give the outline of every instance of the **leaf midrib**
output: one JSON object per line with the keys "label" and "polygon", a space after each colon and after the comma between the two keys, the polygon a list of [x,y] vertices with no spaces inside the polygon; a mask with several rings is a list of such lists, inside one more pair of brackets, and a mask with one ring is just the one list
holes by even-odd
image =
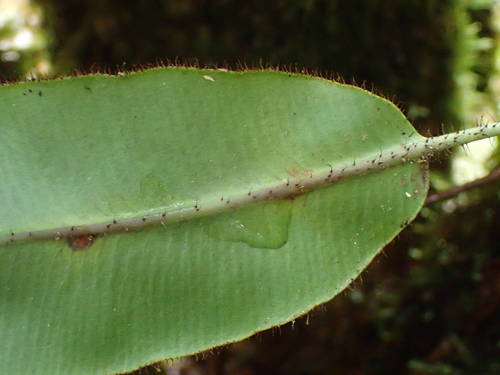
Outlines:
{"label": "leaf midrib", "polygon": [[0,235],[0,241],[6,243],[22,240],[57,239],[87,234],[101,234],[110,232],[135,230],[154,225],[163,225],[221,213],[231,209],[235,209],[256,202],[261,202],[274,199],[291,199],[296,196],[324,187],[343,179],[384,169],[408,162],[425,162],[425,156],[455,146],[486,138],[500,135],[500,123],[493,123],[435,137],[427,138],[417,134],[413,136],[409,142],[396,144],[376,154],[369,154],[352,161],[340,161],[310,170],[309,176],[289,176],[279,181],[271,182],[255,191],[244,191],[229,193],[220,197],[208,197],[195,201],[191,205],[173,209],[167,207],[151,209],[141,215],[125,218],[110,218],[110,221],[93,224],[67,226],[42,230],[5,233]]}

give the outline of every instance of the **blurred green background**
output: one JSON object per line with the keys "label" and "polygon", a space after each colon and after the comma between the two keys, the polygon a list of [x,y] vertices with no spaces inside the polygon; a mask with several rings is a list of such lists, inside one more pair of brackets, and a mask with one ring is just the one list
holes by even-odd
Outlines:
{"label": "blurred green background", "polygon": [[[166,63],[241,68],[277,67],[294,71],[305,71],[361,85],[395,101],[422,134],[430,135],[497,119],[500,100],[499,53],[500,3],[492,0],[277,0],[273,1],[197,0],[0,0],[0,81],[5,82],[93,72],[114,73]],[[500,374],[500,184],[496,182],[446,201],[425,207],[416,221],[394,240],[351,287],[335,299],[295,322],[195,357],[163,362],[138,370],[135,374],[288,374],[299,375],[340,374],[357,375],[380,374]],[[441,190],[483,176],[500,165],[500,152],[494,141],[487,141],[433,160],[432,190]]]}

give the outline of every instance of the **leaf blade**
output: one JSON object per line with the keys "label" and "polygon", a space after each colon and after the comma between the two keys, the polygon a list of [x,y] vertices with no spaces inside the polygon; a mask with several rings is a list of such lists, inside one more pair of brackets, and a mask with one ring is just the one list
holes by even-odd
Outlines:
{"label": "leaf blade", "polygon": [[[128,233],[114,233],[98,239],[89,250],[72,252],[64,241],[15,242],[0,252],[1,327],[9,339],[0,344],[4,371],[19,372],[26,357],[49,373],[96,374],[126,371],[161,358],[181,356],[246,337],[252,333],[285,322],[327,300],[344,288],[421,208],[427,190],[426,165],[406,164],[370,174],[339,181],[329,187],[295,196],[276,211],[290,210],[289,220],[264,223],[272,230],[263,233],[252,205],[219,211],[215,214]],[[43,94],[30,97],[38,101],[32,113],[49,112],[43,123],[48,135],[33,134],[35,117],[10,108],[10,117],[17,122],[2,145],[32,147],[31,154],[1,155],[0,161],[18,161],[14,168],[0,163],[8,178],[0,184],[0,196],[19,196],[6,204],[0,222],[2,232],[47,228],[139,216],[152,210],[204,205],[204,200],[241,195],[298,177],[305,178],[335,159],[344,161],[391,147],[410,136],[420,137],[393,104],[364,91],[318,79],[272,72],[238,73],[166,69],[118,78],[98,76],[12,87],[3,104],[7,109],[18,101],[26,87],[43,87]],[[280,240],[287,224],[286,241],[271,239],[274,246],[255,248],[223,226],[236,221],[266,238],[279,231]],[[161,91],[163,81],[178,89],[167,95]],[[31,190],[18,192],[17,185],[31,185]],[[81,176],[92,177],[87,184],[80,186]],[[275,201],[256,203],[269,207]],[[141,113],[140,123],[132,120]],[[8,121],[0,125],[10,130]]]}

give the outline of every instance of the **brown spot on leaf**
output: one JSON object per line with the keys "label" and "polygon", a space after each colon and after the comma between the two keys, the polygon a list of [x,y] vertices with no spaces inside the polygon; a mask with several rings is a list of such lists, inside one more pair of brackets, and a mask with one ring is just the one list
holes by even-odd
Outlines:
{"label": "brown spot on leaf", "polygon": [[83,235],[68,237],[68,243],[71,248],[76,251],[83,250],[84,250],[92,246],[96,238],[97,237],[93,234],[85,234]]}

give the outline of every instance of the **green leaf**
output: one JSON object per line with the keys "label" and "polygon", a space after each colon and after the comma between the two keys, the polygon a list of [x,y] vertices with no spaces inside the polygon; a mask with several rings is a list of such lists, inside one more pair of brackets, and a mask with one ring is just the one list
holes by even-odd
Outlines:
{"label": "green leaf", "polygon": [[[0,87],[0,197],[2,205],[0,220],[0,373],[10,374],[105,374],[127,371],[157,360],[186,355],[247,337],[253,333],[289,321],[337,295],[364,269],[377,253],[420,211],[428,189],[426,163],[400,163],[421,156],[432,145],[432,150],[449,146],[443,139],[426,139],[418,134],[393,104],[363,90],[313,77],[269,71],[237,72],[168,68],[119,76],[94,75],[51,81],[22,83]],[[452,143],[490,135],[490,128],[477,135],[470,133],[455,136]],[[66,237],[94,233],[95,241],[72,242]]]}

